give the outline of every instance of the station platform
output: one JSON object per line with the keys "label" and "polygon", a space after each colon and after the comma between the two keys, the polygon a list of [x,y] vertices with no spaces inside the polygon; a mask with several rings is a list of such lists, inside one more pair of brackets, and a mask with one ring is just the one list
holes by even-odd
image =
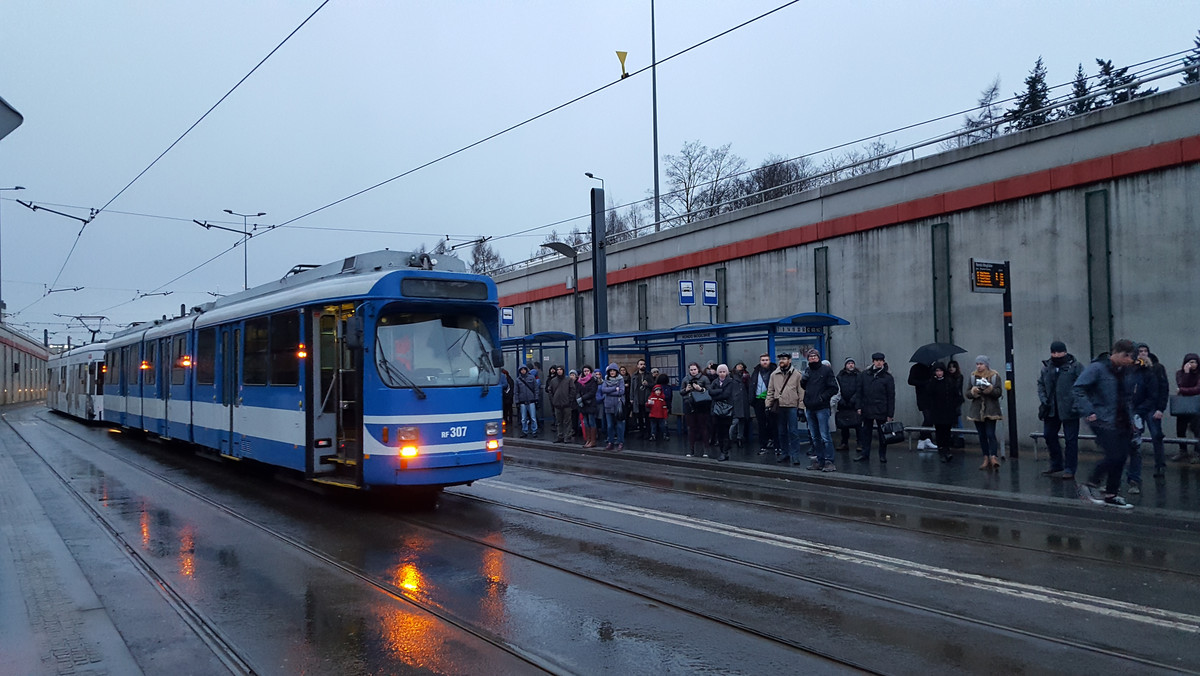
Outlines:
{"label": "station platform", "polygon": [[[717,463],[717,447],[704,445],[693,458],[686,457],[686,437],[673,431],[667,441],[648,441],[638,432],[627,432],[623,452],[604,451],[603,431],[595,448],[583,449],[580,436],[571,444],[555,443],[553,431],[540,430],[537,437],[521,438],[519,430],[506,436],[505,444],[571,452],[637,456],[648,461],[676,463],[738,473],[753,473],[793,477],[798,480],[831,483],[844,486],[949,498],[962,501],[990,501],[1007,506],[1024,501],[1044,507],[1059,503],[1073,507],[1085,504],[1079,499],[1076,481],[1050,478],[1040,474],[1049,469],[1049,460],[1044,449],[1036,457],[1032,448],[1022,449],[1018,458],[1003,457],[999,470],[979,470],[982,459],[981,447],[967,436],[965,448],[954,450],[952,462],[943,463],[937,451],[911,451],[908,443],[888,445],[887,463],[881,463],[876,450],[867,462],[855,462],[855,439],[852,433],[849,451],[835,451],[836,472],[830,473],[806,470],[807,462],[798,467],[779,460],[772,450],[760,454],[757,441],[732,446],[728,461]],[[1131,494],[1124,475],[1120,493],[1136,510],[1114,510],[1100,506],[1094,507],[1113,511],[1162,510],[1187,519],[1200,519],[1200,464],[1168,462],[1164,477],[1153,478],[1153,455],[1148,443],[1144,445],[1141,494]],[[1102,456],[1092,441],[1081,441],[1077,481],[1083,482]],[[801,427],[802,451],[808,452],[807,431]],[[1176,453],[1178,448],[1167,445],[1167,458]]]}

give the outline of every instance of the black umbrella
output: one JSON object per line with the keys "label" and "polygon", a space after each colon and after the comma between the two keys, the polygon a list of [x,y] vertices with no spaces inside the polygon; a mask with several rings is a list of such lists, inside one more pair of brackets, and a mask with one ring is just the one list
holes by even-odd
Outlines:
{"label": "black umbrella", "polygon": [[965,349],[953,344],[947,343],[931,343],[919,347],[913,354],[909,361],[924,364],[930,364],[966,351]]}

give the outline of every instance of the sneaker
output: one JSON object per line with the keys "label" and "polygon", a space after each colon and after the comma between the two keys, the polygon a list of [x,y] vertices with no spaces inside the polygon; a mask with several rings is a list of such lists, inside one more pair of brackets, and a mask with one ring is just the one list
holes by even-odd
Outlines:
{"label": "sneaker", "polygon": [[655,435],[651,435],[648,437],[648,441],[653,442],[657,441],[656,437]]}
{"label": "sneaker", "polygon": [[706,453],[708,452],[704,453],[702,457],[707,458],[709,458],[710,457],[708,453]]}
{"label": "sneaker", "polygon": [[612,451],[614,448],[614,444],[608,442],[604,448],[605,451]]}
{"label": "sneaker", "polygon": [[1131,495],[1136,495],[1141,494],[1140,482],[1130,482],[1129,484],[1128,493]]}
{"label": "sneaker", "polygon": [[920,439],[916,445],[916,450],[929,450],[929,446],[930,444],[929,440],[925,439]]}
{"label": "sneaker", "polygon": [[718,456],[717,461],[720,462],[724,462],[728,460],[729,458],[727,454],[723,453]]}
{"label": "sneaker", "polygon": [[615,451],[623,451],[623,443],[618,443],[615,448]]}
{"label": "sneaker", "polygon": [[1099,493],[1096,487],[1087,483],[1081,483],[1077,485],[1078,494],[1081,500],[1095,504],[1103,504],[1103,498]]}
{"label": "sneaker", "polygon": [[1055,478],[1055,479],[1063,477],[1064,471],[1060,469],[1058,470],[1049,469],[1042,472],[1041,471],[1041,475],[1050,478]]}
{"label": "sneaker", "polygon": [[1061,476],[1062,480],[1074,480],[1075,475],[1073,471],[1068,470],[1064,470]]}
{"label": "sneaker", "polygon": [[823,471],[823,464],[818,461],[814,460],[805,469],[812,471]]}
{"label": "sneaker", "polygon": [[1131,509],[1134,507],[1128,504],[1120,495],[1107,495],[1102,499],[1102,504],[1122,509]]}
{"label": "sneaker", "polygon": [[827,472],[836,472],[837,470],[835,464],[831,461],[826,461],[820,471]]}
{"label": "sneaker", "polygon": [[869,456],[860,453],[853,457],[853,462],[869,462]]}
{"label": "sneaker", "polygon": [[685,454],[685,457],[694,457],[694,454],[690,452],[689,452]]}

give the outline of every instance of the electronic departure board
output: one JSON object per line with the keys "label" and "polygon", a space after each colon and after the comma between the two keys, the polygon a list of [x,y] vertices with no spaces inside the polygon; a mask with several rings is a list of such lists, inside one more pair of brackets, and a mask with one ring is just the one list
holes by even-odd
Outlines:
{"label": "electronic departure board", "polygon": [[1008,287],[1008,273],[1007,264],[1003,262],[977,260],[972,258],[970,262],[971,266],[971,283],[973,292],[992,293],[1005,293]]}

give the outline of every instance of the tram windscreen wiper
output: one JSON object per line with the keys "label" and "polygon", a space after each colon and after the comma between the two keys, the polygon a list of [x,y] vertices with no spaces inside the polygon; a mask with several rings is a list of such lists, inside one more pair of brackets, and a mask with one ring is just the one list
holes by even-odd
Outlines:
{"label": "tram windscreen wiper", "polygon": [[411,387],[419,398],[423,400],[427,397],[424,391],[409,377],[404,372],[394,365],[388,359],[384,351],[380,350],[378,352],[381,361],[387,373],[392,377],[400,381],[400,383]]}
{"label": "tram windscreen wiper", "polygon": [[[480,368],[480,373],[495,374],[495,370],[490,361],[488,347],[483,341],[479,333],[475,333],[481,352],[475,360],[476,365]],[[485,396],[489,393],[490,381],[486,376],[483,380],[481,396]]]}

